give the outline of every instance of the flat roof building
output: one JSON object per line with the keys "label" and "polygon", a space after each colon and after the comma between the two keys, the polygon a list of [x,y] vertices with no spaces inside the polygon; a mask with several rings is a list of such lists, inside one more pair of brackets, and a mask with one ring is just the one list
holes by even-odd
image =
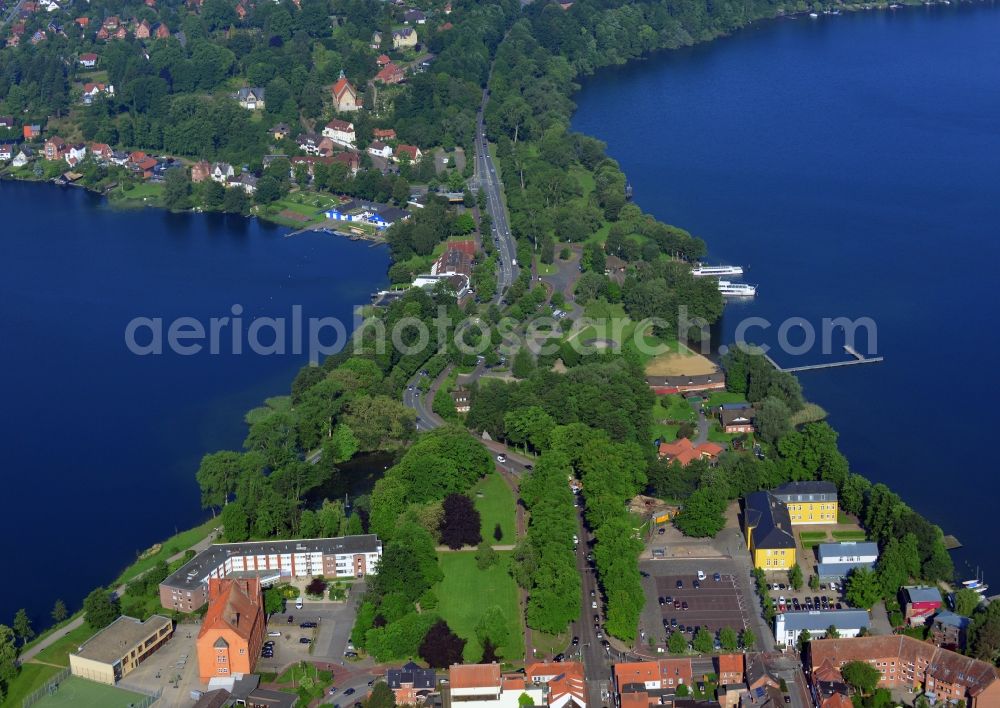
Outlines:
{"label": "flat roof building", "polygon": [[834,626],[841,637],[849,638],[858,636],[861,630],[870,628],[870,620],[867,610],[832,610],[789,612],[778,614],[775,618],[775,638],[777,643],[791,646],[796,644],[802,632],[808,631],[811,638],[815,639],[825,637],[829,627]]}
{"label": "flat roof building", "polygon": [[377,566],[382,554],[382,544],[376,535],[360,535],[345,537],[215,544],[200,553],[164,580],[159,587],[161,604],[164,608],[193,613],[208,601],[208,583],[211,578],[244,577],[257,577],[266,584],[288,579],[322,575],[328,578],[341,577],[363,577],[377,572]]}
{"label": "flat roof building", "polygon": [[171,620],[160,615],[154,615],[144,622],[128,616],[121,616],[88,640],[69,656],[71,673],[75,676],[110,685],[114,685],[163,645],[173,634],[173,624]]}
{"label": "flat roof building", "polygon": [[850,571],[857,567],[872,569],[878,558],[878,547],[876,543],[870,542],[821,543],[817,549],[818,559],[817,572],[821,581],[838,580],[847,576]]}

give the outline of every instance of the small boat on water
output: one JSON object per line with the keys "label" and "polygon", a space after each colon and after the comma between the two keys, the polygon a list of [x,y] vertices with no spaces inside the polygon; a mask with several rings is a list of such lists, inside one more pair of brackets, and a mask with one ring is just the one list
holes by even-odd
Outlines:
{"label": "small boat on water", "polygon": [[984,594],[987,590],[989,586],[984,581],[977,568],[976,576],[974,579],[962,581],[963,588],[972,590],[980,594]]}
{"label": "small boat on water", "polygon": [[818,13],[814,12],[810,12],[809,15],[809,17],[813,19],[817,19],[819,17]]}
{"label": "small boat on water", "polygon": [[756,292],[756,286],[743,283],[735,283],[725,280],[720,280],[718,284],[718,288],[723,297],[734,298],[751,298],[755,296]]}
{"label": "small boat on water", "polygon": [[694,277],[716,277],[729,276],[738,277],[743,275],[743,268],[739,266],[723,265],[715,266],[699,265],[691,270]]}

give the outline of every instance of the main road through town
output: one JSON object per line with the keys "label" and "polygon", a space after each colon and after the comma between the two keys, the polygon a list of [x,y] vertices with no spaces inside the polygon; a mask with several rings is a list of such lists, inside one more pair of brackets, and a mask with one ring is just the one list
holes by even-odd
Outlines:
{"label": "main road through town", "polygon": [[502,199],[502,185],[496,171],[485,134],[484,121],[484,112],[490,96],[489,88],[483,90],[482,102],[477,118],[475,153],[476,180],[486,195],[487,209],[491,219],[492,231],[499,255],[496,300],[500,301],[518,274],[515,243],[511,234],[506,209]]}

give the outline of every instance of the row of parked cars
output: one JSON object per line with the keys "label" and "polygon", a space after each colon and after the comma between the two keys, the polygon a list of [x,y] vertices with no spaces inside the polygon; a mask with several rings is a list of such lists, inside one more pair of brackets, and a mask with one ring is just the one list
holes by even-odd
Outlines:
{"label": "row of parked cars", "polygon": [[775,610],[779,612],[794,611],[807,611],[820,610],[843,609],[842,603],[833,598],[824,595],[822,596],[806,597],[801,603],[798,598],[793,597],[786,601],[785,597],[781,596],[776,599],[772,598],[772,605]]}

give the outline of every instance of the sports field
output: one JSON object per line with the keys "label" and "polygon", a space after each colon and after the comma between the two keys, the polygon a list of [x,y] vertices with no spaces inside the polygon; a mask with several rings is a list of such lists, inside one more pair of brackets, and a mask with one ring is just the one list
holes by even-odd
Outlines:
{"label": "sports field", "polygon": [[147,696],[74,676],[70,676],[59,684],[54,691],[46,695],[33,706],[37,708],[126,708],[131,705],[140,705]]}

